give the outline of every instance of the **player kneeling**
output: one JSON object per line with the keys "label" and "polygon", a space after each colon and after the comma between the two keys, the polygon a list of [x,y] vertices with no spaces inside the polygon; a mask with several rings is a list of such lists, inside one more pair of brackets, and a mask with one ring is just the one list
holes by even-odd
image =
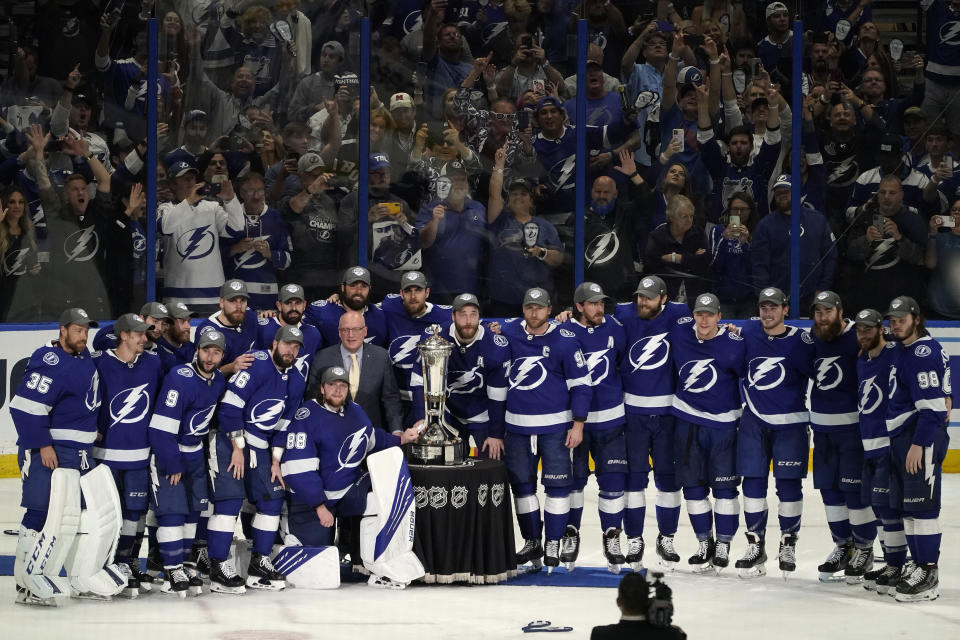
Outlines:
{"label": "player kneeling", "polygon": [[[424,574],[424,569],[412,551],[415,519],[414,497],[410,476],[399,445],[414,441],[419,434],[415,428],[406,429],[399,437],[375,428],[360,406],[349,400],[349,377],[342,367],[331,367],[323,373],[316,398],[304,403],[289,426],[281,468],[288,487],[289,530],[292,537],[309,551],[313,548],[332,544],[335,517],[364,515],[361,525],[361,556],[365,568],[371,572],[369,584],[376,587],[400,589]],[[287,570],[288,580],[297,584],[296,568]],[[370,472],[361,471],[365,460]],[[291,560],[291,567],[300,567]]]}

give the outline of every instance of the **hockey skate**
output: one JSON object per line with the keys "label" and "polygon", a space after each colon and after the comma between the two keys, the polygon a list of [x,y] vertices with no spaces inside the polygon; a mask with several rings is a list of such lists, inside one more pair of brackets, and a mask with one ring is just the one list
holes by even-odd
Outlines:
{"label": "hockey skate", "polygon": [[881,595],[887,594],[891,586],[895,587],[900,578],[902,567],[898,566],[887,565],[882,567],[865,573],[863,585],[864,589],[871,591],[875,591]]}
{"label": "hockey skate", "polygon": [[659,534],[656,543],[656,552],[659,559],[660,566],[668,570],[672,571],[680,560],[680,555],[675,551],[673,535],[667,536]]}
{"label": "hockey skate", "polygon": [[578,529],[572,525],[568,524],[561,542],[561,547],[560,560],[565,566],[568,571],[573,571],[579,554],[580,540],[580,535]]}
{"label": "hockey skate", "polygon": [[864,581],[865,574],[872,569],[874,557],[873,549],[856,547],[853,552],[847,565],[844,572],[846,583],[850,585],[855,585]]}
{"label": "hockey skate", "polygon": [[204,582],[195,565],[186,561],[183,566],[189,582],[189,595],[193,596],[197,596],[201,595]]}
{"label": "hockey skate", "polygon": [[16,588],[17,593],[15,601],[16,604],[35,606],[58,607],[61,603],[59,599],[55,597],[45,598],[40,597],[23,587],[17,585]]}
{"label": "hockey skate", "polygon": [[895,599],[900,602],[916,602],[928,600],[936,600],[939,596],[938,568],[936,564],[919,564],[915,565],[912,572],[900,580],[895,589]]}
{"label": "hockey skate", "polygon": [[407,585],[407,583],[395,581],[385,576],[379,576],[371,574],[368,580],[367,584],[372,587],[383,589],[398,590],[404,589]]}
{"label": "hockey skate", "polygon": [[[543,549],[539,539],[528,539],[525,543],[521,550],[516,553],[516,558],[517,570],[522,572],[529,571],[539,571],[543,564]],[[524,567],[530,562],[531,567]]]}
{"label": "hockey skate", "polygon": [[[126,564],[131,573],[133,578],[139,582],[139,587],[140,593],[148,592],[152,591],[152,588],[155,583],[154,577],[148,573],[140,570],[140,563],[138,558]],[[162,573],[162,565],[160,569]]]}
{"label": "hockey skate", "polygon": [[274,568],[270,559],[267,555],[252,552],[247,575],[246,586],[257,589],[278,591],[285,588],[285,576],[279,572]]}
{"label": "hockey skate", "polygon": [[844,577],[835,575],[846,569],[853,551],[852,543],[847,542],[842,544],[838,544],[832,551],[824,563],[818,566],[819,578],[820,582],[838,582],[844,579]]}
{"label": "hockey skate", "polygon": [[543,565],[547,567],[548,574],[552,573],[553,569],[559,566],[560,562],[559,551],[560,553],[560,540],[551,540],[547,539],[544,546]]}
{"label": "hockey skate", "polygon": [[243,578],[237,574],[236,570],[230,560],[219,561],[211,559],[210,588],[211,592],[231,594],[242,594],[246,592]]}
{"label": "hockey skate", "polygon": [[620,544],[621,529],[611,527],[606,530],[603,537],[603,543],[604,553],[607,563],[607,567],[609,571],[615,574],[619,574],[626,560],[621,551]]}
{"label": "hockey skate", "polygon": [[194,566],[201,577],[209,578],[210,572],[210,563],[207,546],[203,545],[204,546],[195,545],[191,551],[189,562]]}
{"label": "hockey skate", "polygon": [[767,560],[767,556],[765,552],[765,540],[756,533],[747,531],[745,534],[748,540],[748,546],[744,556],[735,563],[740,578],[745,579],[757,578],[766,575],[765,563]]}
{"label": "hockey skate", "polygon": [[[127,583],[119,595],[126,598],[133,599],[137,598],[140,594],[141,590],[141,584],[139,580],[134,574],[132,568],[132,562],[118,562],[117,566],[120,572],[126,579]],[[144,588],[144,591],[149,590]]]}
{"label": "hockey skate", "polygon": [[642,560],[645,547],[644,539],[641,535],[636,537],[628,537],[627,542],[627,550],[626,561],[634,572],[642,570],[643,568]]}
{"label": "hockey skate", "polygon": [[160,589],[161,593],[172,593],[178,595],[181,599],[185,599],[189,588],[189,579],[181,564],[174,567],[164,569],[164,581]]}
{"label": "hockey skate", "polygon": [[707,572],[713,570],[713,562],[716,545],[713,537],[705,539],[698,540],[699,547],[697,552],[688,559],[688,563],[691,567],[692,572],[698,574]]}
{"label": "hockey skate", "polygon": [[729,566],[729,555],[731,543],[730,541],[725,541],[717,540],[714,551],[713,564],[715,570],[718,576],[721,570]]}
{"label": "hockey skate", "polygon": [[794,534],[782,534],[778,555],[779,565],[784,581],[788,575],[796,570],[796,544],[798,540],[798,536]]}

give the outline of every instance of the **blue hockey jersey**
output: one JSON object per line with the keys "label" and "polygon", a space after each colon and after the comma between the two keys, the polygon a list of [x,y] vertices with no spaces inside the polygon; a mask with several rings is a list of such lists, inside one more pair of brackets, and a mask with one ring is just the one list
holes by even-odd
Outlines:
{"label": "blue hockey jersey", "polygon": [[929,59],[925,68],[925,76],[942,85],[953,86],[960,85],[960,40],[957,35],[960,30],[960,12],[955,9],[949,0],[924,0],[919,3],[921,8],[926,11],[926,38]]}
{"label": "blue hockey jersey", "polygon": [[[303,319],[303,323],[312,325],[318,329],[325,345],[339,344],[340,340],[338,331],[339,321],[345,310],[341,304],[332,304],[324,300],[318,300],[307,306]],[[387,321],[384,312],[379,305],[368,305],[363,312],[367,333],[364,342],[387,348]]]}
{"label": "blue hockey jersey", "polygon": [[93,359],[100,377],[100,387],[103,400],[99,411],[97,443],[92,450],[94,457],[112,468],[123,469],[139,469],[147,466],[150,452],[147,434],[147,430],[162,379],[162,364],[157,356],[146,352],[139,355],[130,363],[120,360],[112,349],[95,355]]}
{"label": "blue hockey jersey", "polygon": [[709,340],[701,340],[697,337],[694,322],[681,320],[671,331],[672,360],[677,374],[677,384],[672,413],[679,418],[695,424],[712,428],[735,429],[742,413],[739,389],[739,379],[745,375],[745,341],[739,336],[721,327],[716,336]]}
{"label": "blue hockey jersey", "polygon": [[505,430],[530,435],[562,432],[568,429],[575,418],[586,419],[589,413],[592,394],[588,369],[575,334],[568,329],[552,323],[543,335],[528,334],[525,320],[512,320],[504,323],[502,333],[509,340],[511,359],[507,374],[508,383],[505,412]]}
{"label": "blue hockey jersey", "polygon": [[691,319],[689,307],[684,303],[668,302],[656,317],[649,319],[640,318],[637,314],[635,302],[619,303],[615,309],[615,317],[623,324],[628,348],[620,366],[624,390],[625,413],[644,415],[663,415],[671,412],[676,385],[676,380],[671,359],[670,331],[683,318]]}
{"label": "blue hockey jersey", "polygon": [[889,398],[888,394],[890,374],[894,369],[898,354],[897,343],[889,341],[875,358],[871,358],[867,352],[859,356],[856,363],[859,388],[859,427],[865,456],[869,458],[877,458],[887,454],[890,444],[885,418]]}
{"label": "blue hockey jersey", "polygon": [[939,343],[929,336],[918,339],[908,346],[898,345],[898,356],[890,372],[886,426],[889,436],[893,437],[909,427],[915,425],[915,432],[911,443],[924,447],[932,446],[937,431],[947,428],[946,421],[947,414],[946,397],[952,393],[947,355]]}
{"label": "blue hockey jersey", "polygon": [[72,356],[55,343],[38,348],[31,356],[22,380],[10,404],[10,413],[18,435],[17,445],[24,449],[35,449],[53,444],[86,451],[94,443],[97,433],[97,412],[101,403],[98,372],[89,352],[85,349],[77,356]]}
{"label": "blue hockey jersey", "polygon": [[182,473],[183,469],[181,454],[203,454],[203,448],[218,402],[226,387],[226,379],[217,369],[210,380],[198,374],[194,365],[181,365],[165,375],[148,430],[148,439],[154,455],[158,472],[163,475]]}
{"label": "blue hockey jersey", "polygon": [[[324,345],[319,331],[312,325],[302,322],[297,325],[303,335],[303,342],[298,355],[298,361],[305,363],[307,368],[311,365],[315,355]],[[272,347],[273,340],[276,333],[282,325],[276,317],[259,319],[258,336],[255,348],[269,351]]]}
{"label": "blue hockey jersey", "polygon": [[247,369],[236,373],[230,378],[217,415],[220,431],[227,432],[243,430],[247,445],[261,450],[270,447],[284,447],[287,426],[303,399],[306,386],[307,374],[306,367],[299,363],[282,371],[278,370],[269,352],[259,350],[254,352],[254,363]]}
{"label": "blue hockey jersey", "polygon": [[775,336],[766,335],[760,320],[750,320],[743,325],[740,335],[744,338],[746,358],[746,377],[741,381],[746,410],[751,412],[771,429],[779,429],[794,425],[806,425],[809,421],[809,414],[806,404],[806,394],[809,380],[813,375],[813,339],[809,333],[795,327],[787,327],[783,334]]}
{"label": "blue hockey jersey", "polygon": [[[289,268],[292,258],[292,244],[288,228],[279,211],[271,208],[264,204],[262,212],[255,216],[244,215],[245,231],[242,237],[225,239],[221,244],[226,279],[237,278],[245,281],[249,294],[249,305],[255,309],[274,309],[278,295],[277,272]],[[270,251],[270,258],[266,257],[258,251],[251,249],[230,255],[231,247],[244,237],[254,241],[267,241]]]}
{"label": "blue hockey jersey", "polygon": [[810,423],[814,431],[822,431],[856,428],[859,419],[858,408],[858,386],[856,374],[856,361],[859,351],[854,322],[845,319],[846,324],[842,333],[829,343],[814,337],[814,376],[810,396]]}
{"label": "blue hockey jersey", "polygon": [[612,316],[605,315],[602,324],[596,327],[588,327],[572,318],[561,326],[575,333],[580,346],[580,350],[589,373],[592,395],[589,412],[585,424],[586,430],[602,430],[619,426],[625,423],[625,411],[623,399],[623,386],[620,373],[620,368],[625,352],[626,338],[622,324]]}
{"label": "blue hockey jersey", "polygon": [[428,302],[423,314],[415,318],[411,317],[404,308],[400,294],[390,294],[380,303],[386,319],[388,339],[389,343],[388,349],[395,371],[402,400],[411,400],[410,381],[414,363],[419,355],[417,347],[425,330],[433,324],[438,324],[445,329],[452,321],[451,307],[444,305],[437,305]]}
{"label": "blue hockey jersey", "polygon": [[156,353],[160,357],[163,368],[164,374],[176,367],[183,364],[189,364],[193,361],[196,349],[194,343],[188,341],[177,348],[164,337],[160,337],[156,343]]}
{"label": "blue hockey jersey", "polygon": [[231,363],[239,356],[255,348],[257,341],[259,326],[257,317],[254,311],[248,308],[243,320],[239,326],[232,326],[224,325],[219,319],[220,312],[213,314],[198,325],[195,332],[195,345],[203,333],[215,329],[225,335],[226,347],[221,363],[223,365]]}
{"label": "blue hockey jersey", "polygon": [[[474,340],[465,346],[457,340],[455,327],[452,323],[442,337],[453,343],[454,347],[447,364],[447,398],[445,406],[455,419],[472,430],[487,429],[489,437],[504,438],[504,404],[506,397],[506,371],[510,357],[509,343],[505,336],[494,334],[481,325]],[[414,422],[424,418],[424,395],[421,360],[416,358],[411,376],[412,414]],[[425,332],[419,339],[423,340],[432,335]]]}
{"label": "blue hockey jersey", "polygon": [[282,458],[281,471],[293,500],[314,507],[324,504],[331,509],[364,473],[362,465],[368,454],[400,444],[400,437],[372,427],[372,422],[359,405],[349,401],[341,411],[333,411],[311,399],[297,411],[286,435],[286,447]]}

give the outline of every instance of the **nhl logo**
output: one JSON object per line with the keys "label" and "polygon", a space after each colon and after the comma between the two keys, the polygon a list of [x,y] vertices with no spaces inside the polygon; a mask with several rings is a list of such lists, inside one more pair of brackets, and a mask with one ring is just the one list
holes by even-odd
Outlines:
{"label": "nhl logo", "polygon": [[230,289],[234,290],[235,291],[239,291],[241,287],[241,283],[238,281],[234,281],[229,284]]}
{"label": "nhl logo", "polygon": [[297,287],[298,286],[290,284],[292,285],[288,285],[285,287],[285,291],[292,294],[297,292]]}
{"label": "nhl logo", "polygon": [[869,315],[869,311],[867,310],[863,310],[858,313],[857,318],[860,319],[864,319],[868,317]]}
{"label": "nhl logo", "polygon": [[215,330],[211,330],[207,332],[210,340],[217,340],[221,339],[221,335],[217,332]]}
{"label": "nhl logo", "polygon": [[160,312],[164,313],[168,313],[168,310],[166,306],[161,303],[158,303],[157,307]]}
{"label": "nhl logo", "polygon": [[440,509],[446,507],[448,500],[448,490],[444,487],[433,486],[429,489],[428,494],[430,506],[435,509]]}
{"label": "nhl logo", "polygon": [[899,300],[895,300],[891,303],[891,307],[894,308],[898,308],[901,306],[902,302]]}
{"label": "nhl logo", "polygon": [[301,333],[300,330],[294,327],[290,327],[289,332],[293,337],[301,337]]}
{"label": "nhl logo", "polygon": [[702,305],[709,305],[712,301],[712,299],[708,296],[702,296],[698,302]]}
{"label": "nhl logo", "polygon": [[56,366],[59,362],[59,358],[57,354],[52,352],[47,352],[43,357],[43,362],[50,366]]}
{"label": "nhl logo", "polygon": [[821,292],[821,293],[817,295],[817,299],[820,300],[824,300],[828,297],[828,293],[826,292]]}
{"label": "nhl logo", "polygon": [[478,486],[477,493],[477,499],[480,506],[483,507],[486,505],[488,493],[489,488],[487,483],[483,483]]}
{"label": "nhl logo", "polygon": [[334,367],[332,371],[334,375],[340,376],[341,375],[345,375],[345,370],[339,367]]}
{"label": "nhl logo", "polygon": [[538,290],[534,290],[529,292],[528,296],[532,299],[537,299],[541,297],[541,292]]}
{"label": "nhl logo", "polygon": [[187,310],[187,308],[185,304],[181,302],[177,302],[175,305],[177,309],[185,311]]}
{"label": "nhl logo", "polygon": [[654,286],[654,282],[650,278],[646,278],[642,280],[642,286],[645,288],[650,288]]}
{"label": "nhl logo", "polygon": [[499,507],[503,500],[504,496],[504,483],[497,483],[492,485],[491,497],[491,501],[494,507]]}
{"label": "nhl logo", "polygon": [[451,503],[455,509],[460,509],[466,504],[468,497],[468,490],[465,486],[457,485],[451,491]]}
{"label": "nhl logo", "polygon": [[424,486],[415,486],[414,488],[416,508],[420,509],[425,508],[428,504],[429,500],[427,492]]}
{"label": "nhl logo", "polygon": [[88,315],[86,311],[82,309],[77,309],[77,314],[82,317],[84,318],[88,317]]}
{"label": "nhl logo", "polygon": [[405,278],[410,281],[416,280],[418,278],[419,274],[418,272],[411,271],[406,274]]}
{"label": "nhl logo", "polygon": [[775,293],[774,289],[768,288],[763,291],[762,295],[767,296],[773,296]]}
{"label": "nhl logo", "polygon": [[591,284],[589,288],[591,292],[597,293],[601,293],[601,289],[599,285],[595,284]]}
{"label": "nhl logo", "polygon": [[358,267],[354,267],[351,272],[355,276],[363,276],[364,274],[364,269]]}

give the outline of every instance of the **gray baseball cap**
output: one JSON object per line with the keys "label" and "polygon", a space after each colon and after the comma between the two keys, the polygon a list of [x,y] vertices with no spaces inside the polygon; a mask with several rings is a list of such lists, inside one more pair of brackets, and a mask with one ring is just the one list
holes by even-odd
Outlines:
{"label": "gray baseball cap", "polygon": [[462,293],[452,300],[452,308],[454,312],[468,305],[476,306],[479,312],[481,307],[478,299],[473,293]]}
{"label": "gray baseball cap", "polygon": [[401,291],[405,290],[410,287],[416,286],[425,289],[428,287],[427,280],[424,274],[418,271],[408,271],[403,275],[401,283]]}
{"label": "gray baseball cap", "polygon": [[171,304],[167,305],[171,318],[176,319],[180,319],[193,317],[197,314],[192,311],[182,302],[176,302]]}
{"label": "gray baseball cap", "polygon": [[337,366],[326,368],[321,377],[321,384],[325,384],[336,381],[341,381],[349,384],[349,377],[347,372],[344,368]]}
{"label": "gray baseball cap", "polygon": [[881,326],[883,322],[883,316],[876,310],[869,307],[858,312],[855,318],[855,323],[875,327]]}
{"label": "gray baseball cap", "polygon": [[526,292],[523,299],[522,306],[533,304],[546,307],[551,306],[550,298],[548,293],[545,289],[537,287],[526,290]]}
{"label": "gray baseball cap", "polygon": [[302,331],[297,327],[290,325],[283,325],[276,333],[274,337],[274,341],[285,342],[294,342],[298,343],[302,346],[304,344]]}
{"label": "gray baseball cap", "polygon": [[197,343],[197,349],[199,350],[208,347],[213,346],[225,351],[226,349],[226,342],[224,334],[215,330],[211,330],[202,333]]}
{"label": "gray baseball cap", "polygon": [[788,300],[786,295],[779,288],[773,287],[767,287],[761,290],[758,302],[761,304],[765,302],[770,302],[782,306],[787,304]]}
{"label": "gray baseball cap", "polygon": [[154,325],[147,324],[139,314],[128,313],[120,316],[114,324],[114,334],[117,335],[122,332],[142,332],[154,329]]}
{"label": "gray baseball cap", "polygon": [[230,279],[223,283],[220,289],[220,298],[227,300],[231,300],[238,297],[248,297],[248,292],[247,287],[244,281],[237,279]]}
{"label": "gray baseball cap", "polygon": [[659,276],[645,276],[640,281],[634,295],[652,299],[658,299],[667,293],[666,283]]}
{"label": "gray baseball cap", "polygon": [[325,166],[323,159],[317,152],[309,151],[299,158],[297,167],[299,172],[307,174],[317,169],[322,168]]}
{"label": "gray baseball cap", "polygon": [[170,312],[169,308],[165,305],[159,302],[148,302],[141,307],[139,315],[143,317],[152,317],[158,319],[170,319],[173,317]]}
{"label": "gray baseball cap", "polygon": [[711,293],[704,293],[697,297],[695,306],[693,310],[695,314],[696,312],[705,311],[709,313],[716,314],[720,312],[720,304],[717,296]]}
{"label": "gray baseball cap", "polygon": [[345,270],[342,279],[342,283],[350,285],[358,282],[362,282],[368,285],[371,285],[371,278],[369,270],[361,266],[354,266]]}
{"label": "gray baseball cap", "polygon": [[574,295],[574,303],[595,302],[599,302],[608,299],[599,284],[591,282],[582,282],[576,289]]}
{"label": "gray baseball cap", "polygon": [[892,300],[888,309],[885,315],[887,317],[904,317],[911,314],[916,315],[920,314],[919,306],[913,298],[908,296],[898,296]]}
{"label": "gray baseball cap", "polygon": [[842,302],[840,296],[835,292],[827,290],[828,291],[822,291],[816,295],[811,305],[811,309],[814,309],[818,305],[829,309],[834,308],[842,309]]}
{"label": "gray baseball cap", "polygon": [[97,328],[99,324],[90,318],[86,311],[81,308],[68,308],[60,315],[59,322],[59,326],[66,326],[72,324]]}
{"label": "gray baseball cap", "polygon": [[304,289],[299,284],[289,283],[280,288],[279,299],[280,302],[286,302],[292,299],[306,300]]}

